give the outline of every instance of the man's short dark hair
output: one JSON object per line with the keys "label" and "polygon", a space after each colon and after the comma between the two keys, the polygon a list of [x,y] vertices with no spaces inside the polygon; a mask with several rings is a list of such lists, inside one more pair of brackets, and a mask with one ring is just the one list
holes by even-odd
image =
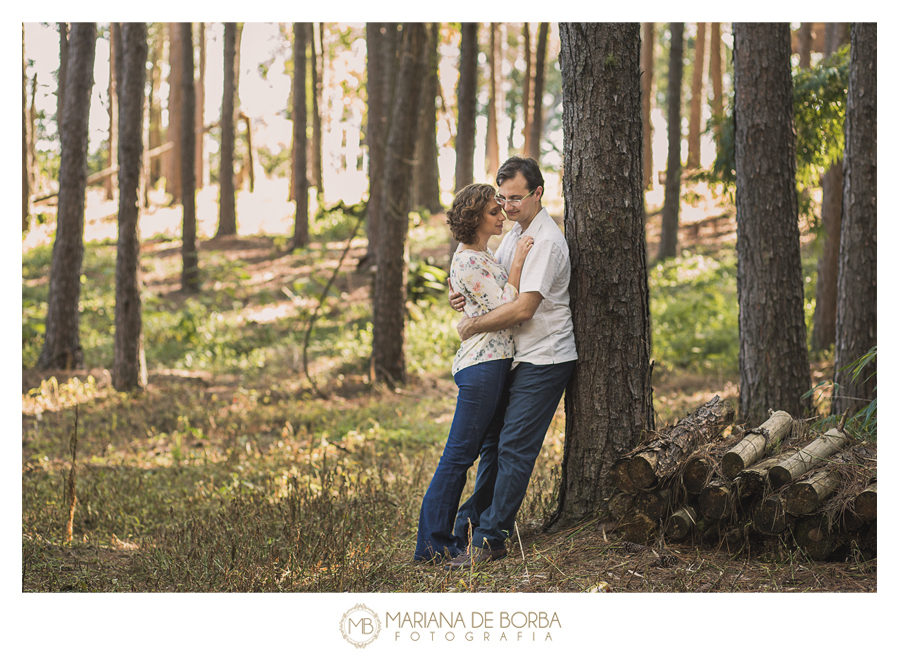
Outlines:
{"label": "man's short dark hair", "polygon": [[519,156],[512,156],[499,168],[496,179],[498,187],[503,184],[506,180],[514,178],[520,171],[524,177],[530,190],[534,190],[539,186],[544,187],[544,180],[537,161],[532,158],[523,158]]}

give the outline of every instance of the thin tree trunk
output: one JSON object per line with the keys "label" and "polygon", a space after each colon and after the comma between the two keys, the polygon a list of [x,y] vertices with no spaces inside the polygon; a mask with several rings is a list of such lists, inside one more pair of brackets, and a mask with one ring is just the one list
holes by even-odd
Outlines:
{"label": "thin tree trunk", "polygon": [[[464,23],[461,25],[460,70],[457,94],[457,111],[458,117],[456,142],[455,193],[474,182],[475,131],[477,108],[476,104],[477,84],[478,36],[478,23]],[[451,235],[450,240],[450,256],[456,251],[458,244]]]}
{"label": "thin tree trunk", "polygon": [[645,190],[652,188],[653,161],[652,156],[652,131],[651,116],[652,106],[653,74],[655,58],[654,53],[655,23],[643,23],[643,38],[641,46],[642,92],[643,149],[644,171],[643,186]]}
{"label": "thin tree trunk", "polygon": [[579,359],[565,395],[566,434],[558,507],[549,524],[564,527],[600,510],[613,492],[610,471],[615,461],[635,447],[646,431],[653,429],[650,348],[649,299],[643,218],[640,53],[640,23],[560,23],[560,60],[563,96],[565,232],[571,257],[571,310]]}
{"label": "thin tree trunk", "polygon": [[180,115],[181,121],[180,141],[182,162],[180,167],[183,210],[182,269],[181,281],[182,290],[193,292],[199,290],[200,285],[196,214],[195,167],[195,94],[192,22],[179,23],[181,39],[181,80],[182,86]]}
{"label": "thin tree trunk", "polygon": [[[310,152],[310,166],[311,174],[310,181],[317,191],[317,195],[320,199],[324,196],[322,165],[322,120],[318,102],[322,92],[322,81],[319,67],[324,58],[324,51],[320,57],[316,53],[315,23],[310,23],[310,44],[312,85],[311,86],[312,91],[311,106],[312,136]],[[320,29],[323,29],[323,24],[319,23]]]}
{"label": "thin tree trunk", "polygon": [[67,76],[69,53],[69,28],[67,22],[62,22],[58,24],[60,43],[60,64],[58,72],[57,89],[57,112],[56,116],[57,126],[57,131],[61,138],[63,132],[63,127],[65,91]]}
{"label": "thin tree trunk", "polygon": [[877,25],[873,23],[853,23],[851,27],[851,52],[847,112],[845,121],[844,188],[838,280],[838,300],[835,351],[835,390],[832,403],[832,414],[841,414],[848,410],[852,413],[874,399],[876,391],[876,363],[872,362],[855,377],[849,366],[877,345]]}
{"label": "thin tree trunk", "polygon": [[308,196],[309,182],[307,176],[307,139],[306,135],[307,121],[306,92],[306,51],[309,28],[306,23],[293,23],[294,92],[292,113],[293,125],[293,158],[292,162],[294,187],[293,194],[295,201],[295,221],[291,249],[305,248],[309,243],[309,211]]}
{"label": "thin tree trunk", "polygon": [[[722,48],[721,29],[721,24],[713,21],[710,25],[710,54],[709,75],[713,89],[712,110],[714,117],[724,117],[723,93],[722,58],[721,53]],[[721,120],[715,123],[714,135],[718,146],[722,131]]]}
{"label": "thin tree trunk", "polygon": [[683,73],[683,23],[670,23],[671,41],[668,86],[668,112],[667,123],[668,147],[664,205],[662,215],[660,241],[658,256],[659,260],[675,257],[677,253],[678,231],[680,204],[681,162],[681,92]]}
{"label": "thin tree trunk", "polygon": [[29,146],[30,136],[34,131],[29,124],[27,106],[27,81],[25,51],[25,35],[23,22],[22,30],[22,144],[22,232],[27,231],[29,227],[30,201],[29,166]]}
{"label": "thin tree trunk", "polygon": [[195,185],[197,189],[201,189],[205,186],[206,158],[204,145],[206,130],[204,116],[205,94],[206,46],[206,31],[204,22],[198,22],[197,27],[198,53],[199,57],[198,66],[198,74],[195,87],[195,141]]}
{"label": "thin tree trunk", "polygon": [[116,390],[122,391],[147,386],[147,371],[142,339],[139,222],[140,206],[139,194],[143,157],[143,113],[148,45],[146,23],[123,23],[118,33],[116,59],[117,64],[118,118],[118,161],[120,165],[118,175],[119,196],[116,268],[116,291],[114,357],[112,382]]}
{"label": "thin tree trunk", "polygon": [[[110,49],[108,91],[108,105],[107,109],[109,122],[108,137],[108,149],[107,168],[112,169],[117,167],[118,143],[118,114],[116,86],[117,82],[117,72],[116,53],[119,49],[118,41],[120,37],[118,23],[112,22],[109,27],[109,45]],[[104,179],[104,186],[107,200],[112,200],[114,196],[114,177],[110,175]]]}
{"label": "thin tree trunk", "polygon": [[[151,62],[150,77],[150,85],[148,103],[148,116],[149,122],[148,149],[152,151],[163,144],[160,94],[161,78],[162,77],[160,63],[163,57],[164,45],[164,23],[155,24],[154,36],[151,41],[152,45],[149,56]],[[167,156],[152,158],[149,164],[149,178],[147,184],[147,191],[154,186],[162,175],[162,163]],[[145,208],[150,200],[145,199]]]}
{"label": "thin tree trunk", "polygon": [[531,34],[529,23],[524,23],[523,28],[523,55],[525,63],[525,70],[523,78],[522,101],[524,129],[523,130],[524,141],[522,153],[526,155],[530,152],[531,129],[532,115],[532,100],[531,93],[533,73],[532,61]]}
{"label": "thin tree trunk", "polygon": [[181,148],[180,130],[181,124],[183,86],[182,81],[183,45],[179,23],[166,23],[169,37],[169,62],[170,70],[168,80],[169,86],[167,140],[173,143],[173,148],[164,155],[166,184],[166,192],[171,195],[173,204],[182,203]]}
{"label": "thin tree trunk", "polygon": [[687,169],[696,169],[700,164],[700,140],[703,102],[704,98],[704,81],[703,76],[705,68],[706,38],[706,23],[697,23],[697,31],[695,43],[695,52],[691,93],[691,112],[689,125]]}
{"label": "thin tree trunk", "polygon": [[487,127],[487,139],[486,150],[488,171],[494,176],[500,167],[499,156],[497,81],[499,61],[499,45],[497,36],[498,24],[491,22],[489,30],[488,84]]}
{"label": "thin tree trunk", "polygon": [[405,337],[408,215],[409,211],[409,178],[415,151],[422,74],[424,69],[425,26],[421,23],[404,23],[403,28],[403,47],[391,117],[384,166],[384,189],[394,191],[389,195],[384,195],[381,206],[382,238],[380,242],[373,298],[373,325],[372,378],[394,384],[404,383],[406,379],[406,365],[404,351]]}
{"label": "thin tree trunk", "polygon": [[424,76],[421,102],[422,112],[419,123],[419,134],[417,140],[417,164],[413,172],[413,207],[424,207],[433,214],[441,210],[438,162],[438,152],[436,139],[437,117],[436,102],[439,95],[438,67],[439,61],[439,37],[440,23],[431,23],[428,29],[427,60],[427,68]]}
{"label": "thin tree trunk", "polygon": [[798,43],[799,65],[801,69],[807,69],[811,67],[812,35],[812,23],[805,22],[800,24],[798,35]]}
{"label": "thin tree trunk", "polygon": [[221,144],[219,182],[220,189],[219,208],[219,223],[216,236],[236,235],[236,197],[234,181],[234,154],[235,132],[234,120],[235,100],[235,71],[236,23],[224,23],[223,98],[221,120]]}
{"label": "thin tree trunk", "polygon": [[96,23],[72,23],[68,43],[68,60],[64,82],[64,99],[60,162],[57,226],[51,263],[45,338],[37,364],[38,369],[59,369],[68,370],[79,367],[84,363],[79,334],[79,304],[84,247],[83,239],[89,116],[96,42]]}
{"label": "thin tree trunk", "polygon": [[541,23],[539,30],[535,64],[532,123],[531,124],[531,137],[529,143],[530,149],[527,155],[540,163],[541,153],[541,142],[543,134],[543,101],[546,61],[546,56],[549,27],[549,23]]}
{"label": "thin tree trunk", "polygon": [[796,185],[795,136],[793,125],[790,30],[787,24],[734,24],[735,45],[735,140],[739,326],[740,337],[739,362],[741,380],[740,419],[756,425],[768,416],[768,409],[782,409],[797,419],[810,416],[810,401],[800,399],[811,386],[804,317]]}

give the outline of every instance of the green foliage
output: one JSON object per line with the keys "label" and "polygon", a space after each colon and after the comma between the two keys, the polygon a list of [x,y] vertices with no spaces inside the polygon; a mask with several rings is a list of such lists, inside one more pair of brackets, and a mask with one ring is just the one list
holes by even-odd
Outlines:
{"label": "green foliage", "polygon": [[736,257],[733,252],[725,252],[721,258],[687,254],[659,263],[649,271],[650,301],[653,359],[666,366],[699,370],[712,367],[736,369],[738,356],[738,330],[736,276]]}
{"label": "green foliage", "polygon": [[435,265],[433,257],[425,260],[415,260],[410,263],[407,284],[407,299],[411,302],[420,306],[427,306],[445,299],[448,291],[447,284],[448,273]]}
{"label": "green foliage", "polygon": [[[845,428],[852,436],[868,441],[877,441],[877,396],[873,399],[846,421]],[[877,370],[873,367],[877,359],[877,346],[874,346],[864,355],[853,362],[843,367],[841,371],[848,370],[851,374],[851,381],[855,382],[864,375],[869,379],[877,376]],[[811,397],[822,401],[823,391],[827,394],[832,391],[834,395],[840,395],[840,385],[829,379],[818,383],[803,395],[804,400]],[[835,416],[827,416],[819,421],[818,426],[834,426],[840,419]]]}

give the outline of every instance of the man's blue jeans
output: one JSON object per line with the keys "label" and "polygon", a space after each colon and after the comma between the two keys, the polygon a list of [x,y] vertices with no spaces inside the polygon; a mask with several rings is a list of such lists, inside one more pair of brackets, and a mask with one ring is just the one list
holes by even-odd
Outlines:
{"label": "man's blue jeans", "polygon": [[471,526],[472,546],[499,550],[513,531],[516,514],[523,501],[535,462],[539,454],[546,434],[575,365],[575,360],[561,364],[541,365],[520,363],[509,374],[505,394],[491,423],[482,445],[474,493],[459,509],[455,527],[455,536],[467,537]]}
{"label": "man's blue jeans", "polygon": [[447,442],[435,473],[423,500],[419,520],[414,560],[428,560],[444,557],[445,551],[453,558],[465,549],[468,539],[466,535],[453,535],[453,529],[459,503],[466,481],[467,472],[477,459],[488,427],[506,390],[506,380],[513,359],[502,359],[475,364],[458,371],[454,377],[459,390],[456,409]]}

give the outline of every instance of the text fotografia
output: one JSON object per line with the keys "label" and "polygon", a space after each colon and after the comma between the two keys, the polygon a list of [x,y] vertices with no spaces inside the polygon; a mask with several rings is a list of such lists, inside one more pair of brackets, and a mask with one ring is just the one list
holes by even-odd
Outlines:
{"label": "text fotografia", "polygon": [[561,629],[561,623],[556,613],[528,611],[502,612],[473,612],[467,617],[463,613],[411,612],[386,613],[385,631],[393,631],[393,640],[430,641],[553,641],[551,630]]}

